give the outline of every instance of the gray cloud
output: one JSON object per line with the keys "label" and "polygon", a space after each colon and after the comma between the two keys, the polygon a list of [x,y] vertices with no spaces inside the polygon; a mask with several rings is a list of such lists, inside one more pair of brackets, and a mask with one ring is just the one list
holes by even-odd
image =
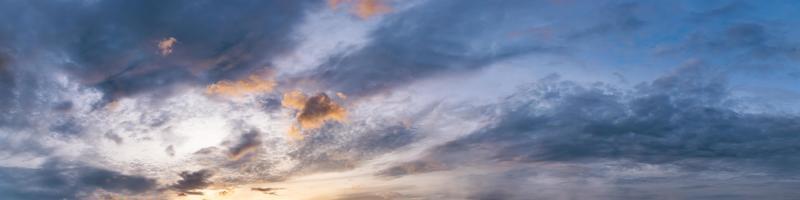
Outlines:
{"label": "gray cloud", "polygon": [[71,164],[57,161],[50,161],[38,169],[11,168],[5,167],[0,169],[0,197],[12,199],[81,199],[86,197],[97,190],[122,194],[139,194],[153,191],[157,186],[156,181],[145,177],[122,174],[114,171],[82,165]]}
{"label": "gray cloud", "polygon": [[255,187],[250,189],[253,191],[257,191],[261,192],[265,194],[276,195],[276,190],[282,190],[282,188],[269,188]]}
{"label": "gray cloud", "polygon": [[124,140],[123,139],[122,137],[117,134],[116,134],[112,132],[107,132],[104,136],[105,138],[110,140],[117,144],[118,145],[122,144]]}
{"label": "gray cloud", "polygon": [[229,157],[235,160],[237,160],[242,157],[254,151],[262,144],[261,139],[260,132],[256,130],[252,130],[248,132],[241,135],[237,144],[233,146],[229,149]]}
{"label": "gray cloud", "polygon": [[420,160],[404,163],[379,171],[376,175],[380,176],[389,177],[401,177],[407,175],[440,171],[450,169],[445,164],[434,160]]}
{"label": "gray cloud", "polygon": [[174,184],[170,185],[169,189],[170,188],[180,192],[189,194],[198,193],[193,190],[202,189],[207,187],[212,184],[209,179],[213,176],[212,171],[208,170],[200,170],[193,172],[185,171],[180,173],[181,180],[178,181]]}
{"label": "gray cloud", "polygon": [[510,21],[528,19],[532,11],[536,12],[541,3],[533,1],[519,1],[515,0],[490,2],[486,1],[446,1],[429,1],[403,12],[387,16],[385,23],[371,34],[373,39],[371,43],[358,51],[333,57],[326,63],[322,65],[320,72],[315,72],[314,78],[322,80],[325,85],[351,96],[362,96],[400,85],[416,79],[444,73],[461,72],[466,70],[477,69],[508,58],[534,53],[558,53],[563,51],[562,47],[546,45],[537,41],[513,41],[506,37],[509,31]]}
{"label": "gray cloud", "polygon": [[[134,2],[115,0],[90,2],[3,2],[0,11],[26,20],[2,20],[9,27],[26,27],[25,31],[2,28],[0,33],[16,40],[1,47],[16,50],[18,54],[39,52],[43,49],[59,50],[68,55],[71,61],[60,68],[87,84],[103,90],[108,101],[124,96],[153,91],[168,92],[175,84],[205,84],[224,79],[236,79],[249,72],[268,66],[272,57],[292,48],[294,41],[289,35],[295,25],[299,23],[306,11],[320,7],[323,1],[229,1],[225,2],[203,1],[140,1]],[[166,57],[158,53],[157,42],[168,37],[177,38],[179,42],[173,47],[174,52]]]}
{"label": "gray cloud", "polygon": [[[585,86],[551,77],[542,80],[509,97],[504,105],[502,114],[496,115],[494,123],[469,135],[433,148],[420,160],[396,165],[379,172],[377,176],[396,177],[446,170],[456,170],[463,166],[490,165],[511,165],[521,167],[543,163],[562,163],[586,166],[609,161],[638,163],[662,166],[675,166],[686,174],[729,172],[740,175],[758,173],[763,181],[749,183],[745,177],[742,184],[753,184],[761,189],[735,195],[736,199],[746,198],[748,194],[762,196],[767,194],[757,191],[782,190],[787,188],[771,185],[776,177],[789,180],[797,180],[797,168],[800,164],[797,133],[800,128],[795,122],[800,118],[794,115],[746,113],[736,110],[739,103],[728,92],[725,77],[697,63],[692,63],[654,81],[640,84],[633,90],[624,90],[601,84]],[[514,199],[526,193],[503,186],[494,186],[475,193],[472,199]],[[603,172],[592,173],[587,167],[576,174],[558,175],[561,179],[585,179],[595,177],[602,180],[612,180],[618,178]],[[669,183],[670,186],[694,183],[690,181],[681,182],[680,178],[671,177],[665,180],[645,178],[639,179],[650,186]],[[705,195],[719,194],[736,186],[717,182]],[[646,194],[632,190],[629,194],[615,192],[607,195],[622,195],[626,198]],[[508,183],[513,179],[503,175],[498,183]],[[635,187],[634,184],[615,183],[614,187]],[[522,173],[513,177],[530,177],[537,173]],[[660,194],[653,196],[641,196],[636,198],[657,199]],[[618,197],[603,196],[598,199],[614,199]],[[641,187],[649,192],[653,188]],[[691,196],[700,195],[685,193]]]}
{"label": "gray cloud", "polygon": [[[397,125],[392,126],[382,127],[369,129],[355,137],[349,137],[341,134],[337,134],[337,129],[332,128],[319,130],[319,133],[314,134],[310,137],[303,140],[300,148],[290,153],[291,157],[301,161],[294,173],[304,173],[348,170],[357,167],[361,162],[382,154],[392,151],[410,144],[421,138],[415,132],[413,128]],[[359,126],[356,124],[351,124],[351,126]]]}
{"label": "gray cloud", "polygon": [[644,21],[636,16],[635,12],[638,8],[638,4],[632,3],[623,3],[619,4],[610,5],[605,9],[601,9],[601,12],[606,12],[607,18],[599,20],[600,22],[593,24],[586,28],[566,34],[566,39],[570,40],[574,40],[586,38],[594,36],[598,36],[610,33],[624,33],[639,29],[646,24]]}
{"label": "gray cloud", "polygon": [[[649,163],[675,162],[692,159],[753,159],[760,160],[762,165],[785,169],[800,164],[795,154],[800,150],[793,145],[797,140],[790,135],[800,130],[800,126],[793,125],[792,121],[798,120],[797,116],[743,113],[730,108],[737,106],[729,97],[723,79],[706,74],[699,66],[689,66],[649,83],[639,85],[635,91],[621,92],[601,87],[585,87],[566,82],[556,82],[533,86],[526,94],[534,97],[510,108],[508,112],[497,119],[497,123],[464,138],[451,142],[436,149],[435,153],[445,157],[449,154],[461,154],[475,150],[479,146],[488,146],[490,150],[497,152],[491,158],[498,160],[514,160],[527,162],[546,161],[574,161],[588,159],[629,159]],[[533,108],[542,104],[552,104],[550,108],[542,109]]]}

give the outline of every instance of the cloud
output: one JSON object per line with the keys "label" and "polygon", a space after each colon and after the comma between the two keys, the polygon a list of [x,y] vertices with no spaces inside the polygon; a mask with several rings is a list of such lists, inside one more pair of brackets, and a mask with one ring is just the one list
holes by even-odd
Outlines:
{"label": "cloud", "polygon": [[563,52],[563,47],[548,45],[538,41],[516,41],[508,40],[506,35],[515,27],[502,25],[509,20],[514,19],[521,23],[530,18],[531,9],[537,8],[538,3],[534,1],[502,1],[498,2],[441,0],[424,2],[420,5],[386,16],[381,26],[370,33],[372,41],[362,48],[331,57],[309,76],[329,89],[342,92],[354,98],[371,95],[419,79],[447,73],[463,72],[481,68],[496,62],[519,56],[531,54],[551,54]]}
{"label": "cloud", "polygon": [[384,14],[392,11],[392,9],[389,5],[385,4],[384,0],[328,0],[329,6],[334,9],[335,9],[343,3],[349,4],[352,13],[362,19],[367,19],[376,15]]}
{"label": "cloud", "polygon": [[282,99],[281,104],[285,107],[297,110],[302,110],[305,106],[307,99],[306,95],[300,91],[296,90],[294,91],[288,92],[283,94],[283,98]]}
{"label": "cloud", "polygon": [[[693,32],[689,34],[679,44],[669,45],[659,50],[656,54],[669,56],[680,55],[688,55],[705,58],[710,61],[721,63],[726,66],[726,70],[744,70],[752,72],[760,72],[764,74],[790,75],[799,72],[795,68],[789,67],[793,63],[800,61],[800,43],[794,40],[782,29],[765,22],[756,22],[742,21],[744,22],[727,23],[720,25],[715,25],[713,29]],[[738,11],[743,15],[750,12]],[[729,59],[717,59],[719,58],[731,58]]]}
{"label": "cloud", "polygon": [[13,168],[5,167],[0,168],[0,179],[4,180],[0,185],[0,197],[12,199],[85,199],[99,190],[114,193],[128,195],[135,195],[152,192],[156,189],[157,185],[156,180],[140,176],[130,175],[126,175],[115,171],[78,164],[73,164],[52,160],[43,165],[38,169]]}
{"label": "cloud", "polygon": [[276,85],[275,81],[273,80],[258,76],[259,75],[249,75],[246,79],[234,81],[223,80],[208,86],[206,90],[207,95],[208,94],[220,95],[224,96],[237,97],[246,95],[251,94],[258,94],[262,93],[271,92]]}
{"label": "cloud", "polygon": [[272,195],[276,195],[276,190],[281,190],[284,188],[269,188],[255,187],[250,189],[253,191],[258,191],[263,193],[266,194]]}
{"label": "cloud", "polygon": [[297,119],[300,125],[304,129],[315,129],[319,128],[327,121],[332,121],[345,122],[347,113],[345,109],[335,102],[325,93],[320,93],[309,98],[297,116]]}
{"label": "cloud", "polygon": [[119,145],[123,143],[123,138],[120,136],[112,132],[107,132],[104,136],[105,138],[110,140],[114,142],[115,144]]}
{"label": "cloud", "polygon": [[[3,2],[0,11],[32,20],[3,20],[4,24],[19,27],[26,27],[26,33],[10,29],[0,29],[0,35],[4,38],[17,38],[15,42],[3,43],[0,49],[11,49],[18,53],[25,52],[33,56],[56,52],[64,56],[63,63],[47,64],[65,72],[85,85],[98,88],[105,93],[106,103],[125,97],[143,93],[170,94],[170,89],[183,85],[205,85],[219,81],[241,79],[270,63],[275,56],[292,49],[296,42],[290,35],[293,27],[301,23],[307,11],[320,8],[324,2],[315,0],[279,1],[257,1],[237,0],[225,2],[199,2],[183,0],[166,3],[160,1],[147,0],[135,2],[114,1],[80,2],[46,2],[33,4],[18,2]],[[158,53],[153,53],[154,41],[158,41]],[[181,51],[172,51],[179,43]],[[40,16],[31,13],[46,13]]]}
{"label": "cloud", "polygon": [[181,180],[178,181],[174,184],[170,185],[171,189],[184,193],[190,194],[197,193],[197,192],[193,190],[204,189],[212,184],[209,179],[214,175],[210,170],[200,170],[193,172],[185,171],[180,173]]}
{"label": "cloud", "polygon": [[616,5],[612,5],[605,9],[601,9],[601,12],[605,12],[609,17],[606,19],[600,19],[598,23],[591,25],[584,29],[569,33],[565,37],[569,40],[573,40],[585,38],[593,36],[598,36],[610,33],[625,33],[639,29],[645,25],[645,21],[639,18],[636,14],[637,9],[640,5],[633,3],[623,3]]}
{"label": "cloud", "polygon": [[177,39],[176,39],[173,37],[169,37],[158,42],[157,46],[158,46],[160,53],[162,56],[166,56],[172,53],[173,49],[173,46],[177,43]]}
{"label": "cloud", "polygon": [[165,147],[165,153],[170,156],[175,156],[175,152],[176,153],[174,149],[173,145],[169,145],[166,149]]}
{"label": "cloud", "polygon": [[294,91],[283,94],[282,106],[293,109],[297,111],[296,118],[296,124],[291,127],[288,134],[294,138],[301,139],[303,130],[311,130],[321,128],[326,122],[330,121],[345,122],[346,120],[347,112],[344,108],[334,101],[325,93],[319,93],[310,97],[306,97],[306,95],[299,91]]}
{"label": "cloud", "polygon": [[389,177],[401,177],[407,175],[424,173],[437,171],[441,171],[449,169],[445,164],[434,160],[424,161],[415,161],[404,163],[379,171],[376,175],[380,176]]}
{"label": "cloud", "polygon": [[690,64],[651,82],[643,84],[632,90],[622,90],[605,85],[583,86],[567,81],[544,80],[530,86],[509,98],[503,114],[496,116],[495,123],[469,135],[434,148],[425,159],[432,159],[450,166],[459,166],[471,163],[507,162],[514,163],[561,162],[593,162],[605,160],[628,160],[641,163],[656,164],[671,164],[685,167],[689,170],[705,170],[697,167],[712,162],[735,163],[739,170],[778,174],[791,173],[789,169],[800,166],[800,158],[794,144],[800,141],[789,135],[800,130],[800,126],[796,126],[791,122],[798,120],[797,116],[737,112],[737,103],[729,94],[724,77],[700,65]]}
{"label": "cloud", "polygon": [[243,157],[257,150],[260,145],[262,144],[261,139],[261,133],[256,130],[252,130],[248,132],[243,134],[242,134],[237,144],[233,146],[229,149],[229,158],[233,160],[238,160]]}
{"label": "cloud", "polygon": [[[362,122],[355,124],[351,124],[346,127],[339,127],[332,130],[317,133],[313,136],[299,142],[299,148],[289,153],[288,155],[299,162],[296,168],[291,170],[293,173],[300,174],[322,172],[340,171],[354,169],[364,162],[381,155],[409,146],[422,138],[413,127],[401,125],[385,125],[390,123],[381,124],[380,126],[371,126]],[[355,131],[354,135],[341,133],[349,130]]]}

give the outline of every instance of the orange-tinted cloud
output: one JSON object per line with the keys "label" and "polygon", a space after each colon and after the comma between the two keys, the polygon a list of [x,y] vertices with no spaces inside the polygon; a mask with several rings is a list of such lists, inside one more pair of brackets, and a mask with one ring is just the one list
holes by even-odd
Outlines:
{"label": "orange-tinted cloud", "polygon": [[285,107],[297,110],[302,110],[304,109],[307,98],[302,92],[298,91],[293,91],[283,94],[282,105]]}
{"label": "orange-tinted cloud", "polygon": [[335,102],[327,95],[323,93],[321,93],[308,99],[303,110],[298,114],[297,118],[300,125],[303,129],[315,129],[321,127],[325,121],[331,120],[340,122],[344,122],[346,117],[346,110]]}
{"label": "orange-tinted cloud", "polygon": [[251,94],[268,92],[272,91],[276,84],[274,80],[265,78],[261,76],[255,75],[251,75],[246,79],[234,81],[223,80],[208,86],[206,92],[208,94],[213,94],[225,96],[237,97],[246,95]]}
{"label": "orange-tinted cloud", "polygon": [[166,56],[172,53],[173,49],[173,47],[177,42],[177,41],[174,37],[171,37],[167,38],[158,42],[158,47],[162,56]]}
{"label": "orange-tinted cloud", "polygon": [[296,124],[291,127],[288,133],[293,139],[303,139],[302,131],[305,130],[317,129],[321,127],[328,121],[345,122],[347,114],[347,110],[334,101],[325,93],[320,93],[309,98],[301,92],[297,91],[294,91],[283,94],[282,106],[296,110],[297,110],[296,119]]}
{"label": "orange-tinted cloud", "polygon": [[382,1],[384,0],[329,0],[328,3],[331,8],[336,9],[341,3],[346,3],[351,5],[350,10],[351,12],[362,19],[367,19],[373,16],[390,12],[393,9]]}
{"label": "orange-tinted cloud", "polygon": [[386,13],[391,11],[390,7],[384,4],[379,0],[359,0],[358,4],[356,6],[355,11],[357,15],[363,19],[366,19],[374,15]]}

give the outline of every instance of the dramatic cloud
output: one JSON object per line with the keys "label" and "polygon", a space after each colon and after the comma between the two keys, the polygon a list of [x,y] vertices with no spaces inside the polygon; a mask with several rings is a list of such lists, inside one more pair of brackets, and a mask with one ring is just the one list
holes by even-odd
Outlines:
{"label": "dramatic cloud", "polygon": [[[5,43],[6,47],[20,51],[42,51],[64,52],[69,61],[64,69],[87,84],[99,87],[110,101],[126,96],[154,91],[169,92],[172,86],[184,84],[206,84],[223,80],[240,79],[255,69],[268,65],[273,57],[290,49],[295,42],[289,35],[293,27],[301,21],[306,10],[318,8],[323,2],[310,0],[288,1],[255,1],[239,0],[227,2],[210,2],[178,1],[166,3],[158,1],[131,2],[113,0],[90,2],[58,2],[36,3],[10,2],[4,3],[2,13],[12,13],[31,20],[7,21],[12,26],[23,27],[38,34],[25,34],[6,29],[0,30],[11,38],[27,38],[27,43]],[[171,51],[177,45],[181,46],[181,51]]]}
{"label": "dramatic cloud", "polygon": [[82,165],[71,164],[58,161],[50,161],[38,169],[10,168],[4,167],[0,169],[0,196],[12,199],[88,199],[104,191],[122,194],[135,195],[154,191],[157,186],[156,181],[145,177],[128,175],[113,171]]}
{"label": "dramatic cloud", "polygon": [[[522,10],[530,12],[529,8],[538,4],[532,1],[470,2],[444,0],[446,1],[426,1],[422,5],[388,16],[385,23],[372,33],[373,41],[361,49],[331,58],[315,76],[324,84],[337,90],[356,97],[370,94],[417,79],[435,75],[440,73],[451,72],[481,68],[494,62],[531,53],[552,53],[561,51],[559,47],[550,47],[536,42],[524,41],[513,42],[506,39],[507,27],[492,27],[500,22],[521,14]],[[368,3],[361,3],[367,8],[371,8]],[[495,10],[499,12],[491,12],[487,10]]]}
{"label": "dramatic cloud", "polygon": [[799,43],[798,7],[788,1],[748,2],[606,0],[602,1],[520,0],[480,1],[446,0],[174,0],[87,0],[79,1],[0,1],[0,199],[300,199],[555,199],[798,199],[800,195],[800,126]]}
{"label": "dramatic cloud", "polygon": [[296,124],[291,127],[289,131],[289,135],[294,138],[299,139],[303,138],[301,131],[317,129],[321,127],[328,121],[346,122],[347,111],[335,101],[333,101],[326,93],[319,93],[316,95],[309,98],[306,95],[299,91],[294,91],[283,94],[282,106],[296,110]]}

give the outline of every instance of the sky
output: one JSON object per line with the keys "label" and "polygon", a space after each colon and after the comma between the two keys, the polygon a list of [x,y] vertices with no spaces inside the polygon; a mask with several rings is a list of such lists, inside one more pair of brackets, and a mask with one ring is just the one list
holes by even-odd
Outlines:
{"label": "sky", "polygon": [[300,200],[447,199],[503,200],[649,199],[800,199],[800,41],[800,4],[794,1],[701,1],[679,0],[638,1],[526,0],[159,0],[0,0],[0,199],[167,199],[171,200],[280,199]]}

